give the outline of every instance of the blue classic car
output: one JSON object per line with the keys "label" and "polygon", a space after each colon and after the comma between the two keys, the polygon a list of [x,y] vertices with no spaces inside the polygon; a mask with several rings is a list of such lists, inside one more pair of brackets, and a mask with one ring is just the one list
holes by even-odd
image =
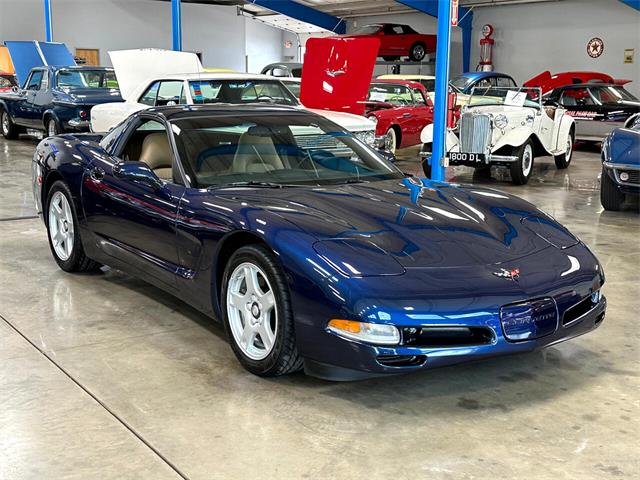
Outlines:
{"label": "blue classic car", "polygon": [[510,76],[506,74],[495,72],[467,72],[455,77],[450,81],[450,85],[459,93],[470,95],[474,87],[516,87],[517,85],[514,79]]}
{"label": "blue classic car", "polygon": [[89,131],[90,113],[91,107],[97,104],[109,102],[122,101],[114,72],[112,68],[71,66],[65,67],[43,66],[31,69],[21,88],[15,88],[11,91],[0,94],[0,123],[3,136],[8,139],[16,139],[19,134],[29,129],[43,131],[50,135],[71,131]]}
{"label": "blue classic car", "polygon": [[147,280],[223,323],[232,348],[242,365],[255,375],[275,376],[303,369],[312,376],[342,380],[415,371],[497,355],[531,351],[593,330],[604,320],[606,301],[600,291],[605,279],[601,264],[584,244],[551,217],[524,200],[489,188],[455,185],[407,176],[343,128],[316,114],[295,108],[250,104],[157,107],[135,113],[96,143],[96,135],[63,135],[42,140],[36,149],[33,166],[34,199],[43,214],[53,258],[64,271],[77,272],[112,266]]}
{"label": "blue classic car", "polygon": [[640,192],[640,113],[628,119],[625,127],[616,129],[605,138],[602,144],[602,157],[603,165],[601,179],[601,203],[605,210],[619,211],[627,195],[639,196]]}

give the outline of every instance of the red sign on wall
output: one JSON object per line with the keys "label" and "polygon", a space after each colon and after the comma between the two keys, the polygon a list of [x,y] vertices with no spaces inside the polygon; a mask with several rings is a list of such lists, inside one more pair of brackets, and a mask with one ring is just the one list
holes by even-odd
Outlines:
{"label": "red sign on wall", "polygon": [[459,0],[451,0],[451,26],[458,26],[458,20]]}

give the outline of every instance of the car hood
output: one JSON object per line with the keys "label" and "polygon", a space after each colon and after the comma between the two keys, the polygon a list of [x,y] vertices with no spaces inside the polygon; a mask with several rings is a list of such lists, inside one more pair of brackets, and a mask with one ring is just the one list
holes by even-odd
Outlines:
{"label": "car hood", "polygon": [[371,131],[375,130],[375,123],[363,116],[343,112],[339,112],[319,109],[306,109],[312,112],[322,116],[348,130],[352,132],[359,131]]}
{"label": "car hood", "polygon": [[[453,267],[500,264],[538,252],[546,248],[566,248],[579,242],[565,228],[524,200],[497,191],[469,186],[463,187],[416,178],[317,188],[294,188],[258,190],[249,195],[243,195],[243,199],[256,207],[283,217],[320,241],[347,241],[358,240],[391,257],[404,268]],[[370,258],[381,259],[377,253]]]}
{"label": "car hood", "polygon": [[113,51],[108,52],[111,60],[123,99],[127,100],[132,99],[141,84],[153,78],[159,78],[174,74],[199,73],[205,71],[196,54],[189,52],[174,51],[159,49],[146,48],[129,50]]}

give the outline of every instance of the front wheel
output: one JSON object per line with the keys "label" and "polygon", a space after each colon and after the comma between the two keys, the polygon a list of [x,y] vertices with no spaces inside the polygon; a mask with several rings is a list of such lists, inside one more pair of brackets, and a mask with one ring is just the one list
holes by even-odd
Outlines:
{"label": "front wheel", "polygon": [[17,139],[19,135],[19,131],[18,126],[13,123],[9,114],[6,110],[0,110],[0,119],[2,134],[5,138],[10,140]]}
{"label": "front wheel", "polygon": [[603,167],[601,175],[601,180],[600,197],[603,208],[608,211],[619,211],[623,202],[624,202],[625,196],[618,188],[604,167]]}
{"label": "front wheel", "polygon": [[225,327],[234,353],[244,368],[253,374],[266,377],[283,375],[302,369],[303,363],[297,352],[290,296],[285,276],[278,264],[275,255],[263,245],[248,245],[237,250],[227,264],[223,277],[221,300]]}
{"label": "front wheel", "polygon": [[574,136],[573,132],[570,132],[567,138],[567,142],[565,147],[565,151],[564,153],[554,157],[554,159],[557,169],[566,169],[570,165],[572,157],[574,140]]}
{"label": "front wheel", "polygon": [[[422,161],[424,176],[425,174],[425,178],[431,179],[432,177],[432,165],[430,164],[425,156],[424,160]],[[426,154],[428,154],[432,153],[432,143],[426,143],[424,144],[423,145],[422,151]],[[433,161],[433,158],[430,160]]]}
{"label": "front wheel", "polygon": [[421,61],[425,58],[426,54],[426,48],[424,44],[422,43],[415,43],[411,48],[409,54],[409,58],[413,61]]}
{"label": "front wheel", "polygon": [[385,135],[385,149],[394,155],[397,147],[397,137],[395,129],[391,126],[387,131]]}
{"label": "front wheel", "polygon": [[85,272],[99,269],[100,265],[86,256],[82,245],[77,218],[70,190],[63,181],[56,181],[49,191],[47,198],[47,228],[50,247],[55,260],[61,269],[67,272]]}
{"label": "front wheel", "polygon": [[530,139],[521,146],[515,149],[515,155],[517,158],[510,166],[510,170],[512,181],[515,185],[523,185],[527,183],[532,173],[534,162],[533,144]]}

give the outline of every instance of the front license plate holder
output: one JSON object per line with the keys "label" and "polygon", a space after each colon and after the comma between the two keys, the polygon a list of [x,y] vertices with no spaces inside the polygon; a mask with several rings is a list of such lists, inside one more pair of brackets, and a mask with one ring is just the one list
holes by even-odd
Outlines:
{"label": "front license plate holder", "polygon": [[486,154],[463,152],[450,152],[448,156],[450,165],[458,165],[477,166],[486,164]]}

